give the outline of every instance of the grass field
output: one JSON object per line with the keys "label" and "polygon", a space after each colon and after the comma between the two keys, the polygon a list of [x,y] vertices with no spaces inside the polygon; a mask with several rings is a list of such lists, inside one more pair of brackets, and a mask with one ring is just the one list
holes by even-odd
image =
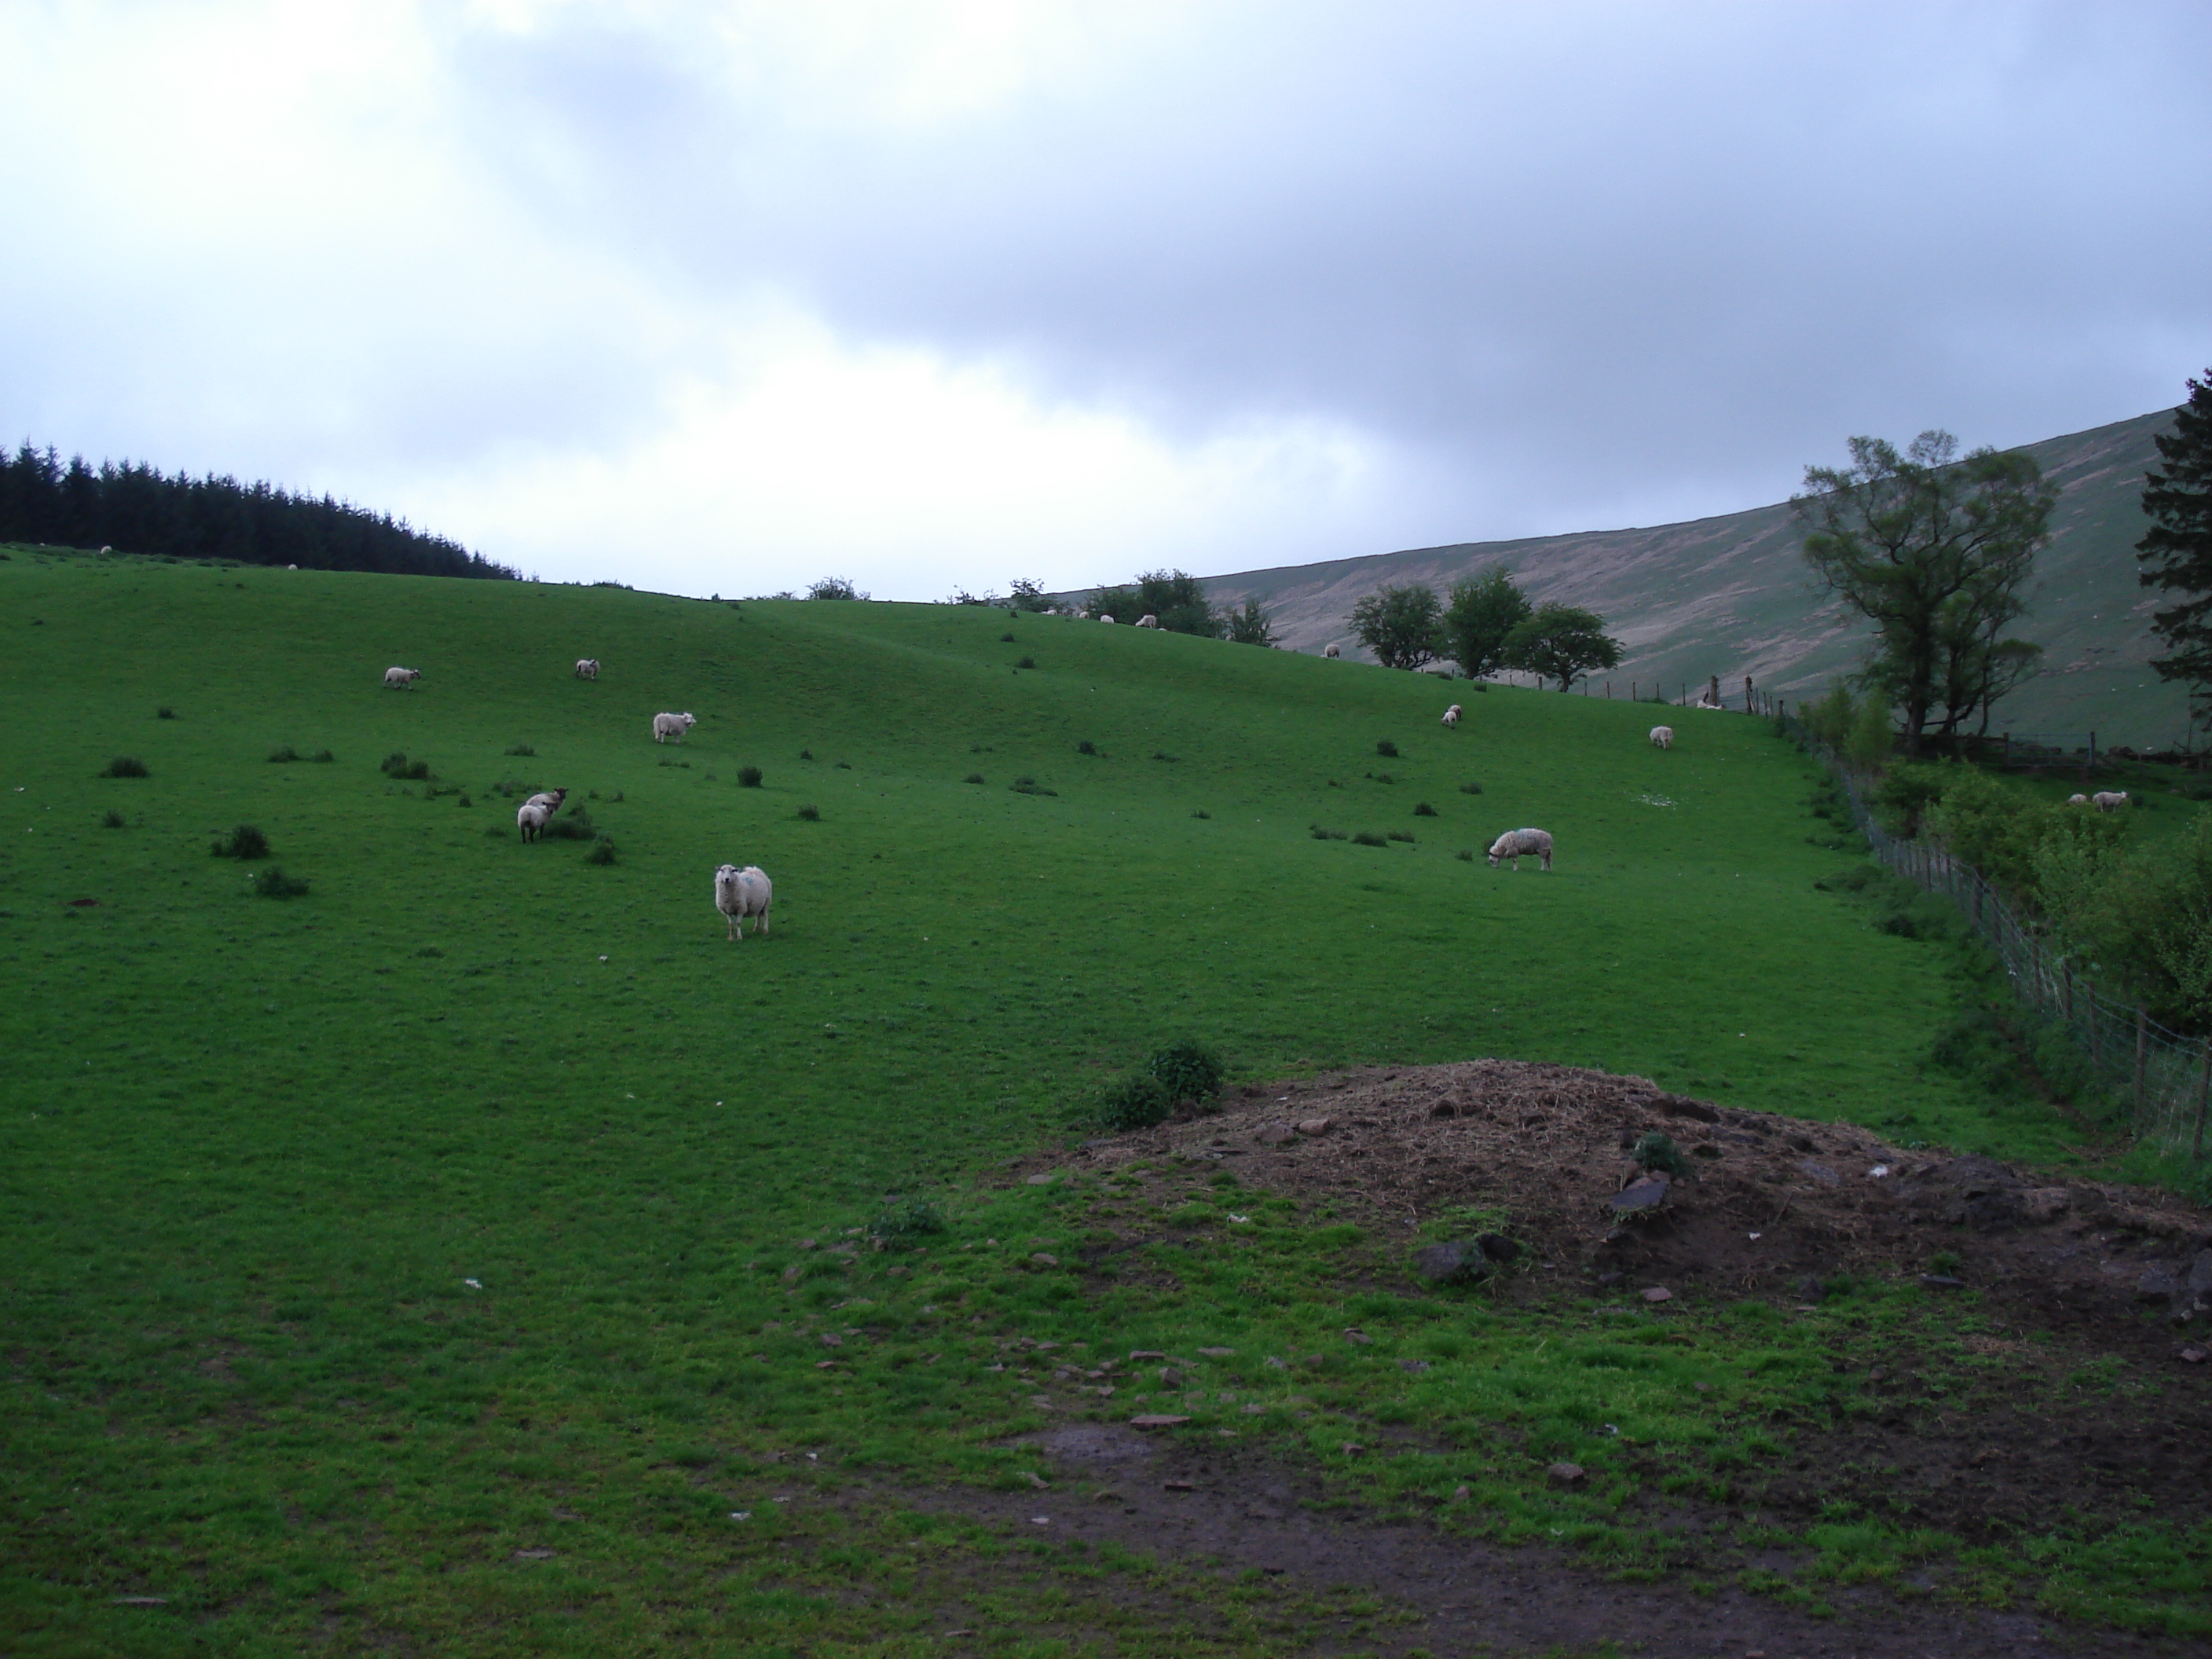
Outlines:
{"label": "grass field", "polygon": [[[974,1365],[895,1363],[848,1377],[815,1370],[794,1325],[854,1291],[791,1241],[865,1225],[892,1194],[936,1193],[956,1228],[913,1281],[876,1279],[870,1322],[926,1346],[958,1302],[963,1340],[1051,1322],[1099,1345],[1261,1316],[1249,1273],[1194,1279],[1171,1308],[953,1257],[992,1230],[1065,1231],[1073,1196],[978,1194],[971,1173],[1055,1134],[1097,1080],[1185,1034],[1218,1046],[1240,1079],[1489,1054],[1599,1066],[1746,1108],[1916,1127],[1930,1141],[2057,1161],[2081,1137],[2051,1112],[1984,1098],[1924,1061],[1960,990],[1949,961],[1814,885],[1849,856],[1818,845],[1810,763],[1754,720],[1673,712],[1674,750],[1648,746],[1652,708],[1526,691],[1473,696],[1456,732],[1438,726],[1445,690],[1425,678],[1127,629],[945,606],[692,602],[627,592],[40,556],[18,549],[0,568],[0,949],[11,990],[0,1011],[0,1290],[6,1310],[5,1620],[24,1652],[274,1652],[402,1634],[438,1651],[873,1650],[890,1626],[805,1590],[826,1568],[727,1567],[727,1486],[770,1452],[835,1441],[845,1462],[975,1480],[1018,1475],[1000,1440],[1025,1408]],[[1289,1339],[1327,1301],[1330,1250],[1284,1230],[1270,1308]],[[777,884],[771,934],[727,943],[710,886],[720,862],[761,864]],[[520,787],[568,787],[616,850],[514,836]],[[580,1543],[525,1589],[506,1569],[516,1540],[574,1510]],[[1481,849],[1522,823],[1555,833],[1557,868],[1491,871]],[[1515,1508],[1501,1474],[1497,1512],[1516,1527],[1607,1525],[1599,1497]],[[210,843],[242,823],[265,832],[270,860],[213,858]],[[1683,1429],[1706,1473],[1759,1445]],[[250,884],[270,864],[309,884],[303,897],[262,897]],[[650,740],[657,709],[701,717],[680,747]],[[1239,1431],[1328,1437],[1280,1411]],[[161,1620],[107,1604],[136,1593],[171,1598]],[[712,1595],[747,1636],[694,1627]],[[1498,1321],[1451,1314],[1462,1354]],[[395,751],[429,764],[426,780],[380,769]],[[1772,1348],[1716,1316],[1712,1340]],[[410,691],[381,686],[388,664],[423,671]],[[1464,1390],[1406,1410],[1465,1413]]]}

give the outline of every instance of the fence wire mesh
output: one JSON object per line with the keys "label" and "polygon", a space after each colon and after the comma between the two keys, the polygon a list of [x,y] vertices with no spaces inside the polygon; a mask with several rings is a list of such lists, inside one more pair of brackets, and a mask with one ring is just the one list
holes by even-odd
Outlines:
{"label": "fence wire mesh", "polygon": [[2045,1022],[2070,1036],[2098,1085],[2131,1106],[2135,1136],[2165,1151],[2204,1156],[2208,1106],[2212,1103],[2212,1036],[2197,1038],[2171,1031],[2139,1008],[2111,998],[2080,973],[1973,868],[1926,842],[1893,836],[1878,823],[1862,796],[1858,778],[1793,714],[1781,720],[1782,729],[1828,765],[1877,861],[1923,889],[1953,902],[2001,960],[2016,997]]}

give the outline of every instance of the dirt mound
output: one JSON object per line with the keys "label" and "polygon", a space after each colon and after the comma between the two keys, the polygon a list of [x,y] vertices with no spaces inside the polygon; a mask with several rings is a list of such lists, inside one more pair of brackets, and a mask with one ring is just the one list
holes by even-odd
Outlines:
{"label": "dirt mound", "polygon": [[[1218,1162],[1249,1184],[1316,1200],[1409,1236],[1424,1223],[1465,1207],[1502,1212],[1511,1237],[1534,1248],[1544,1272],[1590,1275],[1600,1285],[1819,1299],[1839,1275],[1917,1276],[1935,1291],[1973,1285],[2024,1322],[2099,1326],[2106,1340],[2171,1353],[2200,1337],[2212,1308],[2212,1216],[2166,1193],[2025,1175],[1994,1160],[1900,1149],[1858,1127],[1741,1111],[1671,1094],[1642,1079],[1552,1065],[1487,1060],[1426,1067],[1356,1070],[1244,1091],[1220,1112],[1088,1144],[1058,1167],[1102,1171],[1144,1159]],[[1671,1179],[1639,1167],[1629,1153],[1652,1134],[1667,1136],[1680,1160]]]}

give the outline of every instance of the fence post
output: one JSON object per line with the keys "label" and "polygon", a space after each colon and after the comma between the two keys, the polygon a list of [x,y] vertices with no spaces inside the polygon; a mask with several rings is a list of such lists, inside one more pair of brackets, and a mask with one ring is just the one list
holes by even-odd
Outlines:
{"label": "fence post", "polygon": [[2212,1036],[2207,1036],[2202,1042],[2203,1055],[2200,1073],[2197,1109],[2191,1156],[2202,1158],[2208,1103],[2212,1102]]}

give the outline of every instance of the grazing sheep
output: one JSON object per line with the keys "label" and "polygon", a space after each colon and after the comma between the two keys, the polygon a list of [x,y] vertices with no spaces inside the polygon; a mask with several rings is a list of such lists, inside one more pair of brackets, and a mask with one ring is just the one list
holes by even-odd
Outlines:
{"label": "grazing sheep", "polygon": [[526,843],[538,841],[552,815],[553,809],[534,799],[526,802],[518,809],[516,821],[522,839]]}
{"label": "grazing sheep", "polygon": [[1139,617],[1135,625],[1139,629],[1159,629],[1160,624],[1156,615],[1148,614]]}
{"label": "grazing sheep", "polygon": [[1552,866],[1553,840],[1549,833],[1538,829],[1525,828],[1507,832],[1498,838],[1488,851],[1488,861],[1494,869],[1504,860],[1511,860],[1517,872],[1519,857],[1524,855],[1540,857],[1540,868],[1547,872]]}
{"label": "grazing sheep", "polygon": [[2129,805],[2130,802],[2128,791],[2116,792],[2100,792],[2092,797],[2092,800],[2100,812],[2109,812]]}
{"label": "grazing sheep", "polygon": [[542,807],[549,818],[558,811],[568,791],[564,787],[552,791],[538,793],[529,797],[525,805],[531,807]]}
{"label": "grazing sheep", "polygon": [[420,671],[395,665],[387,669],[384,677],[384,683],[387,688],[405,689],[422,676]]}
{"label": "grazing sheep", "polygon": [[741,868],[727,863],[717,868],[714,882],[715,905],[728,921],[728,939],[735,942],[742,938],[744,919],[749,915],[756,918],[756,933],[766,933],[773,896],[771,881],[757,866]]}
{"label": "grazing sheep", "polygon": [[1338,659],[1341,656],[1339,645],[1335,643],[1330,643],[1325,648],[1323,654],[1326,659]]}
{"label": "grazing sheep", "polygon": [[2089,797],[2083,793],[2077,793],[2069,796],[2065,804],[2070,806],[2086,805],[2090,804]]}
{"label": "grazing sheep", "polygon": [[663,713],[655,714],[653,724],[653,737],[658,744],[672,740],[680,742],[696,721],[696,717],[690,713]]}
{"label": "grazing sheep", "polygon": [[1662,750],[1669,749],[1674,737],[1671,726],[1662,725],[1650,728],[1650,741],[1654,746]]}
{"label": "grazing sheep", "polygon": [[1442,723],[1449,727],[1455,726],[1461,720],[1462,711],[1462,705],[1455,703],[1448,708],[1441,718]]}
{"label": "grazing sheep", "polygon": [[574,675],[576,678],[594,680],[599,677],[600,664],[597,659],[582,659],[576,661],[574,667]]}
{"label": "grazing sheep", "polygon": [[1115,623],[1115,617],[1109,614],[1101,614],[1097,619],[1102,623],[1110,625]]}

